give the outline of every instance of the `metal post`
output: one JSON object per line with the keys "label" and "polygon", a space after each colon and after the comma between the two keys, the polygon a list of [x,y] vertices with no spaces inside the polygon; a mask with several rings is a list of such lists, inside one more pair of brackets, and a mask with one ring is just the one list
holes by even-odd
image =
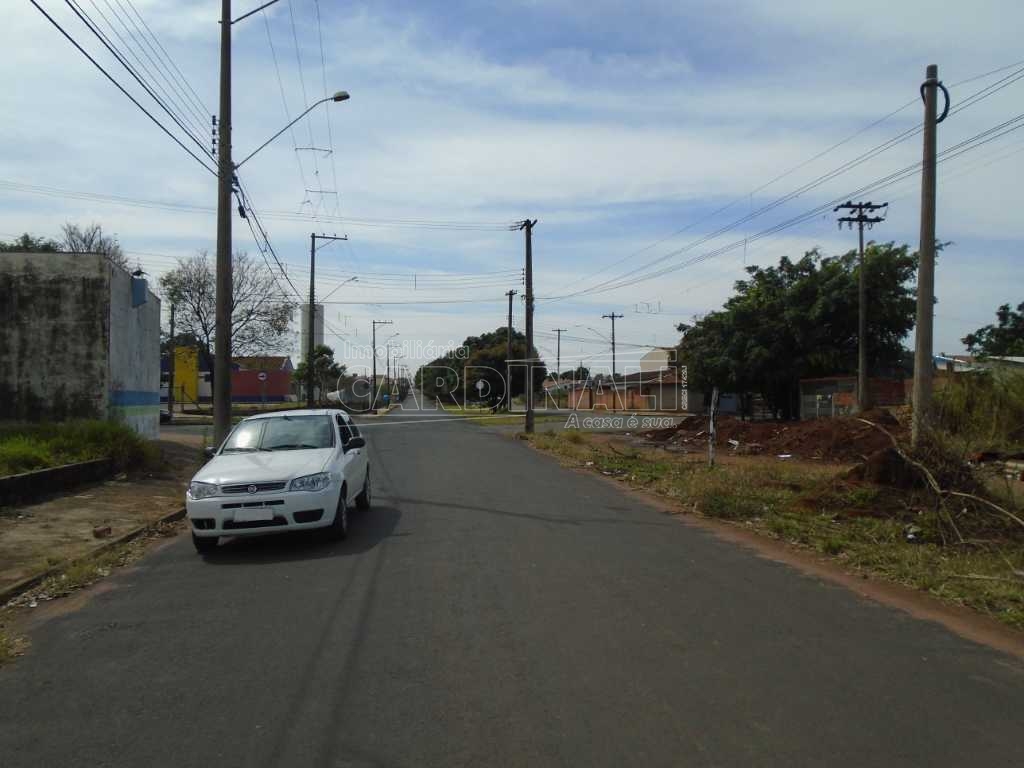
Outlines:
{"label": "metal post", "polygon": [[308,318],[308,328],[306,358],[307,372],[307,408],[313,409],[314,405],[314,353],[315,321],[315,265],[316,237],[315,233],[311,233],[310,240],[310,272]]}
{"label": "metal post", "polygon": [[526,246],[525,257],[526,349],[527,366],[526,371],[527,378],[525,387],[526,397],[525,433],[534,433],[533,390],[533,383],[532,379],[534,342],[533,335],[534,306],[532,260],[532,230],[537,221],[527,219],[523,223],[521,228],[525,229]]}
{"label": "metal post", "polygon": [[923,155],[919,254],[912,415],[912,444],[916,446],[927,423],[931,403],[932,391],[935,234],[936,224],[936,150],[938,65],[928,65],[923,86],[924,109]]}
{"label": "metal post", "polygon": [[233,211],[231,201],[233,174],[231,153],[231,0],[222,0],[221,27],[219,124],[219,140],[216,279],[216,326],[213,395],[214,419],[214,443],[219,446],[226,438],[231,426],[231,378],[230,374],[233,295],[231,224]]}

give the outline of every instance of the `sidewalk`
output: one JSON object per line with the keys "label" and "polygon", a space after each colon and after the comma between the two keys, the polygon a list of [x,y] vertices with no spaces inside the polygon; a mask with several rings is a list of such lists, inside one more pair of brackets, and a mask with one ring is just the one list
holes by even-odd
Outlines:
{"label": "sidewalk", "polygon": [[[185,487],[199,463],[199,446],[162,440],[157,442],[162,454],[159,466],[154,469],[136,471],[105,482],[83,486],[70,493],[43,502],[0,510],[0,591],[59,563],[82,555],[145,524],[153,522],[183,507]],[[110,526],[110,534],[96,539],[93,528]]]}

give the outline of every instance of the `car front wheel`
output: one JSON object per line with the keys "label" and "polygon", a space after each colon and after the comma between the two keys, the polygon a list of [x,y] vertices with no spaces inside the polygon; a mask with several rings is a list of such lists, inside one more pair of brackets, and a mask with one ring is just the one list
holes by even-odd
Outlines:
{"label": "car front wheel", "polygon": [[331,538],[337,540],[342,540],[346,538],[348,533],[348,525],[347,506],[345,498],[347,491],[343,487],[339,496],[338,506],[335,515],[334,520],[328,530]]}
{"label": "car front wheel", "polygon": [[367,471],[362,492],[356,497],[356,505],[358,509],[364,511],[369,509],[371,505],[371,482],[369,470]]}

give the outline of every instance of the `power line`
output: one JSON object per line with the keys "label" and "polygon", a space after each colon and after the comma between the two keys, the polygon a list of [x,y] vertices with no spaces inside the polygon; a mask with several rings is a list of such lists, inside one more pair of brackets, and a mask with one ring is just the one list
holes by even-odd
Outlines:
{"label": "power line", "polygon": [[[563,299],[595,292],[607,285],[635,274],[690,250],[799,196],[827,182],[921,132],[921,126],[913,126],[845,163],[766,205],[729,224],[682,247],[618,276],[558,297],[548,297],[548,301]],[[838,148],[862,133],[892,117],[917,101],[913,100],[877,120],[808,160],[790,169],[752,191],[750,195],[767,187],[798,169]],[[968,108],[1024,77],[1024,69],[1020,69],[967,97],[953,112]],[[725,211],[739,202],[740,198],[679,229],[671,235],[591,273],[591,277],[624,262],[657,245]]]}
{"label": "power line", "polygon": [[210,167],[175,136],[148,110],[129,92],[101,65],[48,13],[40,6],[36,0],[29,0],[36,9],[85,57],[116,87],[127,97],[155,124],[171,139],[205,169],[216,177],[218,175],[217,171]]}
{"label": "power line", "polygon": [[[145,44],[146,48],[136,42],[139,49],[152,64],[168,85],[181,99],[186,111],[190,111],[192,115],[197,116],[200,127],[204,125],[209,113],[199,110],[190,101],[186,92],[176,81],[162,61],[156,50],[128,12],[121,0],[115,0],[122,14],[114,10],[109,0],[104,0],[104,2],[114,15],[119,17],[123,14],[135,31],[135,35],[129,34],[134,41],[136,35]],[[95,6],[95,0],[91,0]]]}
{"label": "power line", "polygon": [[[194,204],[152,200],[102,193],[78,191],[48,186],[27,184],[10,180],[0,179],[0,189],[51,197],[110,203],[119,205],[176,212],[211,214],[216,212],[214,207]],[[373,218],[365,217],[347,217],[343,220],[353,226],[434,229],[460,231],[509,231],[511,224],[456,222],[446,220]],[[275,210],[266,210],[262,215],[268,219],[304,222],[312,221],[312,217]],[[329,220],[335,217],[325,217]]]}
{"label": "power line", "polygon": [[[758,240],[816,217],[844,199],[850,199],[881,190],[918,173],[921,166],[920,161],[903,168],[853,191],[755,234],[692,258],[680,264],[668,266],[661,269],[589,291],[587,295],[601,293],[626,287],[671,273],[718,256],[741,246],[746,242]],[[1019,129],[1024,128],[1024,113],[1015,117],[948,148],[939,154],[939,163],[955,158]]]}
{"label": "power line", "polygon": [[[277,55],[273,40],[268,17],[265,11],[261,11],[275,72],[286,120],[290,123],[291,117]],[[292,142],[293,150],[304,190],[308,185],[298,148],[293,126],[289,124],[288,132]]]}
{"label": "power line", "polygon": [[[295,51],[303,105],[309,104],[305,82],[294,16],[292,0],[288,0],[288,9]],[[319,169],[315,151],[312,155],[314,168],[314,174],[321,196],[313,210],[315,216],[323,200],[323,188],[319,176]],[[316,145],[313,133],[312,122],[312,117],[307,114],[306,119],[310,145],[315,147]]]}
{"label": "power line", "polygon": [[157,36],[152,31],[141,15],[137,10],[131,0],[126,0],[127,4],[131,7],[137,17],[165,56],[167,61],[174,69],[190,93],[200,110],[200,114],[204,116],[212,114],[210,110],[205,104],[192,87],[190,83],[164,47]]}
{"label": "power line", "polygon": [[72,10],[79,19],[93,34],[147,93],[194,143],[206,154],[206,148],[192,132],[160,97],[156,95],[150,86],[124,58],[108,39],[98,28],[87,14],[73,0],[65,0],[66,5]]}
{"label": "power line", "polygon": [[[326,60],[323,42],[322,26],[319,0],[314,0],[318,39],[320,51],[323,92],[326,99],[329,95],[328,90],[326,68]],[[339,189],[338,184],[331,118],[331,110],[324,110],[328,139],[328,146],[330,150],[330,159],[333,185],[335,190]],[[340,197],[335,196],[334,214],[340,216]]]}

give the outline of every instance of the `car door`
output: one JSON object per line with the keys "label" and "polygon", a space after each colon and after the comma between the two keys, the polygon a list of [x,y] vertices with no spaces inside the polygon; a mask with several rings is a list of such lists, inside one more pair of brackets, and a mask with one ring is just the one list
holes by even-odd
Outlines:
{"label": "car door", "polygon": [[349,443],[353,437],[359,434],[353,432],[354,426],[347,414],[340,413],[335,416],[342,448],[342,454],[340,460],[342,473],[346,480],[348,492],[346,501],[350,502],[362,491],[367,465],[364,448],[350,448]]}

